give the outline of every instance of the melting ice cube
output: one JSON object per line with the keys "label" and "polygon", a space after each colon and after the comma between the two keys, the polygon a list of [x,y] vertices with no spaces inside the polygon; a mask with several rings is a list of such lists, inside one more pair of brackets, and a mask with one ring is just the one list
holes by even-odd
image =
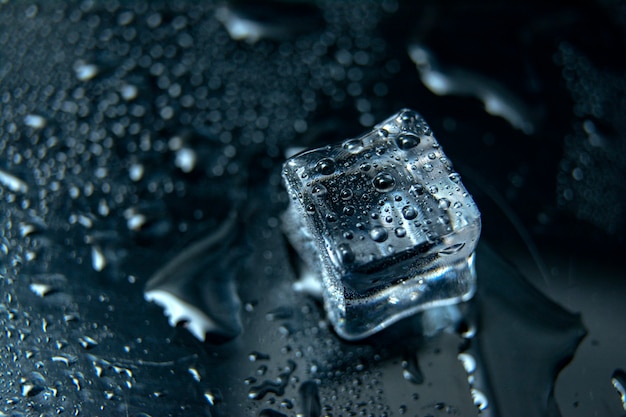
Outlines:
{"label": "melting ice cube", "polygon": [[284,163],[283,178],[290,197],[290,205],[282,218],[286,234],[305,262],[319,274],[323,282],[325,307],[331,322],[339,335],[347,339],[359,339],[372,334],[405,317],[428,308],[456,303],[471,298],[475,290],[474,252],[480,233],[480,213],[423,118],[412,110],[404,109],[357,138],[298,154]]}

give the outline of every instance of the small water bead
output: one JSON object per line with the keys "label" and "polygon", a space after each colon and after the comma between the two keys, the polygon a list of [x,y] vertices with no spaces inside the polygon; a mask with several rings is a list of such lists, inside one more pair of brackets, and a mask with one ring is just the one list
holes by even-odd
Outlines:
{"label": "small water bead", "polygon": [[371,164],[367,163],[364,163],[360,164],[360,169],[365,172],[369,171],[371,168]]}
{"label": "small water bead", "polygon": [[347,189],[342,189],[340,192],[340,198],[344,200],[349,200],[353,197],[353,193],[352,190],[345,188]]}
{"label": "small water bead", "polygon": [[388,233],[386,229],[384,227],[380,226],[376,226],[370,230],[370,237],[375,241],[380,243],[386,241],[388,237]]}
{"label": "small water bead", "polygon": [[350,231],[346,231],[343,233],[343,237],[348,240],[354,239],[353,238],[354,236],[352,232]]}
{"label": "small water bead", "polygon": [[395,195],[394,198],[395,201],[398,202],[402,201],[402,196],[400,195]]}
{"label": "small water bead", "polygon": [[356,210],[355,210],[354,206],[352,206],[348,205],[350,206],[345,206],[342,211],[345,215],[350,216],[354,215]]}
{"label": "small water bead", "polygon": [[354,262],[355,258],[354,252],[352,250],[349,244],[345,243],[343,243],[338,246],[338,252],[342,262],[346,263],[350,263]]}
{"label": "small water bead", "polygon": [[347,141],[343,144],[343,148],[349,152],[354,154],[358,153],[363,150],[363,144],[361,140],[357,139],[352,139]]}
{"label": "small water bead", "polygon": [[429,187],[429,192],[432,194],[434,194],[438,192],[439,190],[437,186],[434,185]]}
{"label": "small water bead", "polygon": [[455,183],[459,183],[461,178],[460,174],[454,172],[450,174],[449,177],[450,180]]}
{"label": "small water bead", "polygon": [[394,222],[393,221],[393,217],[389,216],[386,216],[385,218],[385,222],[390,223]]}
{"label": "small water bead", "polygon": [[333,213],[328,213],[325,218],[327,222],[336,222],[338,218],[337,219],[337,215]]}
{"label": "small water bead", "polygon": [[315,213],[316,209],[315,205],[312,203],[310,203],[306,205],[306,209],[307,213],[311,214]]}
{"label": "small water bead", "polygon": [[410,133],[406,132],[399,135],[396,140],[396,143],[399,148],[403,150],[408,150],[413,148],[420,144],[420,139],[417,135]]}
{"label": "small water bead", "polygon": [[393,190],[395,186],[395,181],[394,177],[390,174],[385,172],[381,172],[373,179],[373,184],[377,191],[382,192],[388,192]]}
{"label": "small water bead", "polygon": [[434,152],[431,152],[428,154],[428,158],[432,160],[436,159],[436,154]]}
{"label": "small water bead", "polygon": [[446,210],[451,207],[451,202],[447,199],[445,198],[443,198],[439,200],[438,205],[440,209]]}
{"label": "small water bead", "polygon": [[410,187],[409,192],[412,195],[416,197],[423,194],[424,193],[424,189],[423,185],[419,184],[415,184]]}
{"label": "small water bead", "polygon": [[323,158],[316,164],[316,168],[321,174],[325,175],[329,175],[335,172],[336,166],[335,162],[333,159],[329,158]]}
{"label": "small water bead", "polygon": [[439,254],[444,255],[451,255],[457,253],[465,246],[464,242],[456,244],[455,244],[448,247],[439,252]]}
{"label": "small water bead", "polygon": [[402,227],[399,227],[395,229],[394,232],[397,237],[401,238],[406,236],[406,229]]}
{"label": "small water bead", "polygon": [[401,211],[404,218],[408,220],[412,220],[416,218],[418,214],[417,211],[414,207],[410,206],[406,205],[408,206],[403,207]]}
{"label": "small water bead", "polygon": [[434,168],[432,164],[428,163],[427,163],[423,165],[423,170],[426,172],[432,172]]}
{"label": "small water bead", "polygon": [[321,184],[316,184],[312,186],[311,192],[314,196],[321,197],[325,196],[327,194],[327,190],[325,186]]}

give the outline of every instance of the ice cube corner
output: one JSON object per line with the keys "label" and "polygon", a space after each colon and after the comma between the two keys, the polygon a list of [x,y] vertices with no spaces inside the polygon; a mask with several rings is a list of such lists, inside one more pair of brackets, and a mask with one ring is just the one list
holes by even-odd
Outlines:
{"label": "ice cube corner", "polygon": [[354,340],[366,337],[405,317],[428,308],[456,303],[471,298],[476,288],[474,253],[481,230],[480,212],[424,120],[415,110],[403,109],[359,137],[298,154],[284,162],[282,177],[291,202],[283,217],[283,227],[288,238],[301,257],[322,279],[325,309],[336,332],[345,339]]}

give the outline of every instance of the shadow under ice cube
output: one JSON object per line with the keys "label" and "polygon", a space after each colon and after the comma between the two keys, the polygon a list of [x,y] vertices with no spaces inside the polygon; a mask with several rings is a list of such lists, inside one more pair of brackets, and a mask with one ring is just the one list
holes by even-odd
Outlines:
{"label": "shadow under ice cube", "polygon": [[481,230],[480,213],[423,118],[412,110],[404,109],[357,138],[298,154],[284,163],[283,178],[290,197],[290,204],[283,218],[285,231],[292,244],[306,263],[318,273],[322,280],[325,306],[330,320],[338,334],[347,339],[359,339],[372,334],[405,317],[428,308],[456,303],[471,298],[475,290],[474,252]]}

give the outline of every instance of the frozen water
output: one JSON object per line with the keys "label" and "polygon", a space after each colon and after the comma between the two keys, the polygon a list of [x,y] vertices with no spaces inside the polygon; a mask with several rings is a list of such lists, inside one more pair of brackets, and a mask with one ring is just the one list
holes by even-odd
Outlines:
{"label": "frozen water", "polygon": [[323,278],[325,305],[328,315],[338,334],[347,339],[358,339],[370,335],[407,316],[430,307],[450,304],[469,299],[475,291],[474,252],[481,229],[480,213],[423,118],[414,111],[405,109],[389,118],[361,137],[296,155],[284,163],[283,178],[290,196],[290,205],[284,216],[285,231],[295,248],[309,265]]}

